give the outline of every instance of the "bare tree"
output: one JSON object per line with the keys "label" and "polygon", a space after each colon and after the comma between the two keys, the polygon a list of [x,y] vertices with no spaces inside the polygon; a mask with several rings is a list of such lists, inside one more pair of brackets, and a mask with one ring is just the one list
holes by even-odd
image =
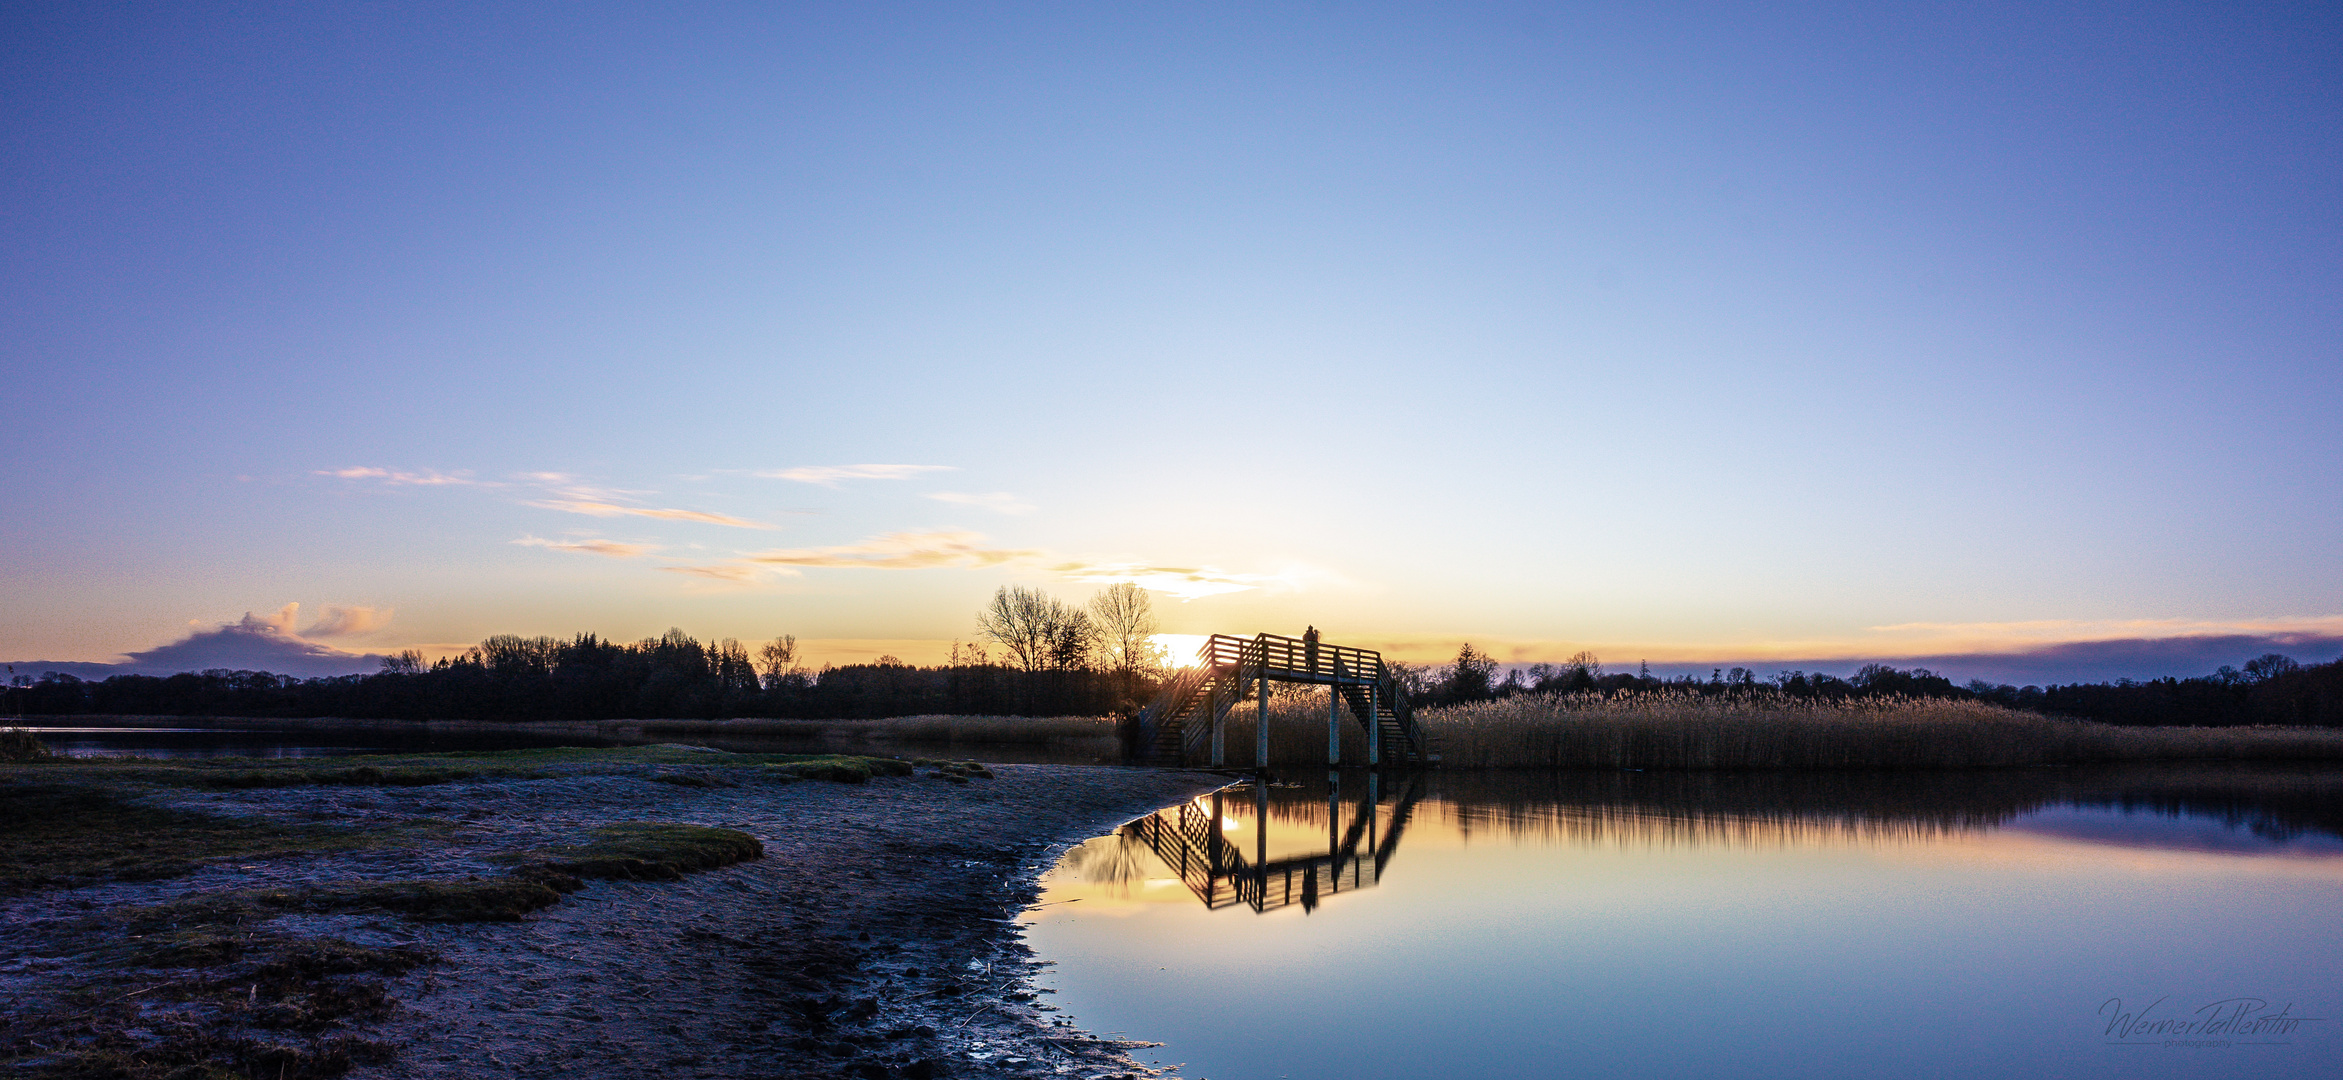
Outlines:
{"label": "bare tree", "polygon": [[744,646],[737,639],[725,638],[710,651],[711,673],[719,684],[730,692],[754,693],[759,687],[758,672]]}
{"label": "bare tree", "polygon": [[1590,682],[1600,678],[1602,674],[1602,666],[1596,655],[1590,651],[1582,651],[1572,656],[1566,663],[1565,671],[1570,674],[1584,673],[1586,680]]}
{"label": "bare tree", "polygon": [[1126,582],[1112,585],[1093,596],[1088,606],[1091,621],[1095,625],[1106,660],[1126,694],[1132,693],[1138,678],[1144,674],[1151,674],[1161,666],[1160,647],[1153,644],[1152,639],[1159,627],[1147,592],[1134,584]]}
{"label": "bare tree", "polygon": [[761,646],[759,653],[759,663],[765,686],[769,689],[780,686],[798,672],[796,643],[793,635],[783,635]]}
{"label": "bare tree", "polygon": [[1002,646],[1018,666],[1028,672],[1040,671],[1050,664],[1065,606],[1042,591],[1021,586],[1003,586],[997,590],[989,604],[978,613],[977,630],[979,635]]}
{"label": "bare tree", "polygon": [[1089,667],[1091,658],[1100,647],[1100,633],[1092,619],[1080,609],[1060,604],[1053,600],[1052,623],[1050,627],[1048,649],[1050,666],[1061,673]]}

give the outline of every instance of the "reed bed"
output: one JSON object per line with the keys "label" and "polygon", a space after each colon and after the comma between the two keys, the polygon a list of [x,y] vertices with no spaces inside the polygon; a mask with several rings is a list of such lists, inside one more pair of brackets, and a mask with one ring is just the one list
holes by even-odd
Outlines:
{"label": "reed bed", "polygon": [[[1321,689],[1272,692],[1269,712],[1270,764],[1277,766],[1327,765],[1329,695]],[[1258,703],[1247,699],[1232,709],[1225,722],[1226,763],[1247,768],[1255,764]],[[1347,707],[1341,712],[1339,729],[1342,742],[1342,763],[1363,766],[1367,761],[1366,731]]]}
{"label": "reed bed", "polygon": [[1538,694],[1418,711],[1419,721],[1448,767],[1559,769],[1799,769],[1987,768],[2137,761],[2276,761],[2343,760],[2343,730],[2274,727],[2130,727],[2052,718],[1973,701],[1889,698],[1834,701],[1762,694],[1724,698],[1662,691],[1614,695]]}

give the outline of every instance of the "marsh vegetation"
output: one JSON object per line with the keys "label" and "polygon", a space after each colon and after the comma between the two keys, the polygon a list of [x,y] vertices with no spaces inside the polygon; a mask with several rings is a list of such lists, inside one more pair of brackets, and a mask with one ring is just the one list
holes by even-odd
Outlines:
{"label": "marsh vegetation", "polygon": [[[499,827],[489,791],[556,780],[644,780],[707,789],[910,774],[915,763],[834,755],[736,755],[673,747],[541,750],[323,759],[90,760],[52,757],[26,735],[0,776],[0,895],[17,930],[0,953],[0,970],[18,973],[0,1028],[0,1063],[27,1077],[328,1077],[395,1054],[368,1031],[400,1008],[387,981],[439,959],[432,948],[353,941],[315,930],[319,919],[447,924],[510,921],[557,904],[592,880],[660,882],[763,857],[764,843],[743,830],[676,821],[615,821],[571,831],[562,843]],[[379,811],[374,790],[411,791],[424,807],[446,805],[428,790],[460,783],[475,809],[463,820]],[[22,972],[79,972],[26,997]],[[967,766],[929,761],[929,773],[967,782]]]}
{"label": "marsh vegetation", "polygon": [[[1662,690],[1645,692],[1545,692],[1421,709],[1416,716],[1446,768],[1533,769],[1762,769],[1993,768],[2137,761],[2343,761],[2343,730],[2262,726],[2198,727],[2125,726],[2045,716],[1976,700],[1888,697],[1836,699],[1756,692],[1726,696]],[[1319,691],[1271,695],[1271,765],[1325,765],[1328,748],[1328,697]],[[1257,706],[1246,702],[1231,712],[1226,735],[1231,762],[1251,764]],[[1365,732],[1345,713],[1339,724],[1344,762],[1361,765],[1366,761]]]}

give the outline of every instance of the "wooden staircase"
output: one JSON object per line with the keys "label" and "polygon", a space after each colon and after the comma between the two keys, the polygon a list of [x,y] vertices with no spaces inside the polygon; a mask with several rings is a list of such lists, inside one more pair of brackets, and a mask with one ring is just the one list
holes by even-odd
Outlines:
{"label": "wooden staircase", "polygon": [[1215,634],[1198,650],[1198,666],[1180,669],[1163,683],[1156,698],[1140,713],[1133,751],[1136,762],[1162,764],[1225,763],[1224,748],[1211,746],[1213,732],[1223,730],[1228,715],[1238,703],[1261,694],[1264,681],[1327,685],[1338,694],[1355,720],[1369,733],[1377,765],[1426,766],[1439,758],[1416,722],[1405,691],[1375,651],[1328,645],[1314,640],[1262,634],[1249,639]]}

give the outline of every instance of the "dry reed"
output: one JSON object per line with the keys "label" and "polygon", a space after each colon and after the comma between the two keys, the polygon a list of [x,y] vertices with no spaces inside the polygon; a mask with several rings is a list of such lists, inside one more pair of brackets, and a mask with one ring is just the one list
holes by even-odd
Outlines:
{"label": "dry reed", "polygon": [[1419,720],[1446,766],[1474,768],[1854,769],[1877,768],[1986,768],[2132,761],[2343,760],[2343,730],[2273,727],[2128,727],[2048,717],[1973,701],[1891,698],[1832,701],[1763,694],[1727,698],[1661,691],[1615,695],[1537,694],[1419,711]]}

